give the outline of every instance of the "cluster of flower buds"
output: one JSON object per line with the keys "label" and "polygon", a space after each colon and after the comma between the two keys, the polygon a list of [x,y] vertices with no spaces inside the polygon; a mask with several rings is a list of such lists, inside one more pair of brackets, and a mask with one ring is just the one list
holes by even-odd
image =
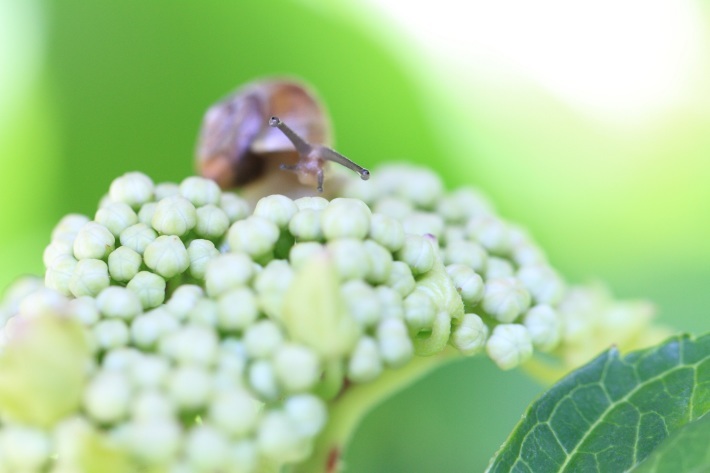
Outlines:
{"label": "cluster of flower buds", "polygon": [[[327,421],[327,404],[354,384],[375,382],[383,372],[404,366],[412,357],[434,355],[452,346],[466,355],[484,351],[503,370],[520,365],[536,350],[561,352],[592,331],[591,326],[569,321],[594,319],[592,296],[580,289],[570,290],[546,261],[543,253],[523,231],[499,219],[483,196],[470,188],[445,193],[438,177],[427,170],[401,165],[380,168],[369,182],[348,181],[339,198],[267,196],[252,208],[237,195],[221,191],[213,181],[191,176],[179,184],[157,184],[140,172],[116,178],[93,219],[73,214],[60,220],[44,253],[45,285],[29,278],[15,285],[0,308],[1,344],[0,404],[5,409],[0,427],[0,471],[69,473],[107,462],[126,467],[114,471],[266,472],[306,460]],[[639,333],[647,322],[642,316],[628,332]],[[606,301],[609,322],[614,320],[615,303]],[[47,357],[47,347],[71,347]]]}

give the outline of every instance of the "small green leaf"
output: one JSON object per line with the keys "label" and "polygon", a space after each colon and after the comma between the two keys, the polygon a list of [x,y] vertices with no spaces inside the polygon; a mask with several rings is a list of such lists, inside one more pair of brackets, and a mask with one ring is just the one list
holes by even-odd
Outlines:
{"label": "small green leaf", "polygon": [[705,415],[699,419],[688,424],[674,432],[649,455],[650,456],[632,471],[636,473],[649,473],[673,471],[675,473],[682,473],[701,472],[710,470],[710,424],[710,415]]}
{"label": "small green leaf", "polygon": [[673,337],[658,346],[635,352],[621,358],[617,349],[613,348],[559,382],[528,408],[523,418],[492,460],[488,472],[568,472],[579,471],[592,472],[627,471],[645,459],[671,434],[710,410],[710,335],[694,338],[684,335]]}

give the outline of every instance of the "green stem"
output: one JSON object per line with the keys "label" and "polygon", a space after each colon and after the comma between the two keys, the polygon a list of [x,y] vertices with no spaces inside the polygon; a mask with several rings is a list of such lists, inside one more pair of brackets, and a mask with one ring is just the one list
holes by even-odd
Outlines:
{"label": "green stem", "polygon": [[387,398],[415,381],[433,369],[442,365],[448,360],[460,355],[452,347],[448,347],[441,352],[435,355],[427,357],[418,356],[401,368],[386,371],[375,381],[366,384],[349,386],[342,394],[329,403],[329,420],[324,430],[316,440],[313,453],[306,462],[293,467],[292,473],[335,473],[341,469],[340,458],[344,449],[355,430],[368,411]]}

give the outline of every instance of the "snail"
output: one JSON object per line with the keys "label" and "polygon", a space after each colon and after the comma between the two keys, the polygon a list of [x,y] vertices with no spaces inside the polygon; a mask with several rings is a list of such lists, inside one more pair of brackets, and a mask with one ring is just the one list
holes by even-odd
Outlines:
{"label": "snail", "polygon": [[313,92],[305,85],[290,79],[266,79],[247,84],[209,108],[203,119],[196,152],[197,167],[201,175],[215,181],[224,189],[260,184],[263,190],[282,192],[285,186],[293,186],[295,179],[286,177],[283,170],[290,171],[302,185],[312,185],[315,181],[318,192],[323,192],[324,171],[328,162],[336,162],[358,173],[363,180],[369,179],[370,172],[330,148],[331,136],[329,119],[325,110]]}

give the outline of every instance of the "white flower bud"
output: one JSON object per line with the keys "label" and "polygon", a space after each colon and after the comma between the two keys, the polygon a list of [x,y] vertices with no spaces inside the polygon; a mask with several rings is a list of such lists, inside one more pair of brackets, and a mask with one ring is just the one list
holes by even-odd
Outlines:
{"label": "white flower bud", "polygon": [[68,311],[73,318],[79,321],[86,326],[90,326],[97,322],[99,318],[99,311],[96,304],[96,300],[93,298],[88,296],[84,296],[71,300],[69,303],[69,307]]}
{"label": "white flower bud", "polygon": [[[133,420],[142,421],[158,419],[169,419],[175,415],[177,409],[172,400],[163,392],[154,387],[151,389],[143,390],[136,395],[130,409],[130,414]],[[162,376],[161,380],[166,379],[167,373],[161,373]]]}
{"label": "white flower bud", "polygon": [[453,225],[445,227],[444,233],[442,237],[442,247],[448,246],[451,243],[459,241],[463,241],[467,239],[465,232],[465,228],[460,226]]}
{"label": "white flower bud", "polygon": [[166,182],[155,185],[154,192],[154,197],[157,202],[165,198],[177,195],[180,193],[180,188],[177,184],[170,182]]}
{"label": "white flower bud", "polygon": [[321,240],[324,238],[321,226],[321,218],[322,211],[311,209],[301,209],[291,219],[288,226],[290,233],[299,241],[306,241]]}
{"label": "white flower bud", "polygon": [[302,197],[295,200],[294,201],[299,210],[304,210],[309,209],[318,211],[324,209],[328,206],[329,202],[328,200],[322,197],[318,196],[305,196],[307,197]]}
{"label": "white flower bud", "polygon": [[399,292],[386,286],[379,286],[375,288],[381,308],[381,319],[390,318],[404,319],[403,298]]}
{"label": "white flower bud", "polygon": [[290,250],[289,255],[289,260],[293,269],[297,270],[304,266],[313,256],[324,251],[325,247],[321,244],[316,242],[312,242],[307,242],[296,243]]}
{"label": "white flower bud", "polygon": [[110,253],[108,260],[108,269],[111,276],[115,281],[126,282],[132,279],[138,272],[142,263],[141,255],[129,247],[123,246]]}
{"label": "white flower bud", "polygon": [[124,203],[134,208],[137,208],[152,199],[154,186],[153,181],[147,176],[139,172],[129,172],[118,178],[113,181],[110,186],[109,195],[112,201]]}
{"label": "white flower bud", "polygon": [[2,464],[0,464],[0,468],[4,467],[8,468],[7,472],[35,472],[44,471],[43,466],[47,464],[52,450],[50,439],[47,433],[35,428],[17,425],[4,425],[0,433],[0,452],[2,452]]}
{"label": "white flower bud", "polygon": [[485,276],[487,280],[511,277],[515,276],[515,269],[511,263],[507,260],[499,257],[489,256]]}
{"label": "white flower bud", "polygon": [[327,250],[331,254],[333,262],[340,279],[344,281],[352,279],[364,279],[371,269],[367,251],[361,240],[350,238],[342,238],[327,243]]}
{"label": "white flower bud", "polygon": [[240,251],[245,253],[255,259],[259,259],[265,257],[273,251],[280,234],[278,226],[263,217],[251,216],[243,220],[236,221],[229,229],[227,238],[232,251]]}
{"label": "white flower bud", "polygon": [[529,333],[524,326],[517,324],[502,324],[495,327],[492,334],[486,344],[486,350],[489,357],[503,370],[508,370],[518,366],[532,355],[533,349],[532,341]]}
{"label": "white flower bud", "polygon": [[152,220],[156,212],[157,208],[157,202],[150,202],[143,205],[138,212],[138,216],[139,222],[147,226],[152,228]]}
{"label": "white flower bud", "polygon": [[504,255],[509,253],[511,249],[510,235],[507,225],[503,222],[495,217],[488,215],[486,216],[473,217],[469,221],[466,228],[467,234],[478,242],[491,253],[500,255]]}
{"label": "white flower bud", "polygon": [[101,320],[93,326],[93,336],[99,347],[105,350],[117,347],[125,346],[128,342],[129,338],[129,332],[125,322],[121,320],[114,319],[112,320]]}
{"label": "white flower bud", "polygon": [[68,302],[67,298],[58,292],[50,288],[41,287],[28,294],[19,302],[18,311],[23,318],[31,318],[46,315],[55,315],[58,313],[64,313]]}
{"label": "white flower bud", "polygon": [[327,411],[324,402],[319,398],[311,394],[305,393],[288,397],[284,405],[284,410],[287,416],[291,418],[300,435],[313,438],[322,430],[325,425],[327,418]]}
{"label": "white flower bud", "polygon": [[95,296],[110,284],[110,279],[107,264],[103,261],[95,259],[83,259],[78,262],[69,283],[69,288],[71,292],[75,297],[86,296]]}
{"label": "white flower bud", "polygon": [[221,196],[221,191],[218,185],[212,180],[196,176],[192,176],[183,180],[179,186],[180,194],[192,203],[196,207],[201,207],[210,204],[214,205],[219,204]]}
{"label": "white flower bud", "polygon": [[332,200],[326,208],[322,211],[321,222],[323,233],[328,240],[344,238],[364,239],[368,233],[370,228],[371,211],[366,204],[359,200],[346,198],[337,198]]}
{"label": "white flower bud", "polygon": [[232,443],[228,455],[228,463],[235,472],[242,473],[256,473],[259,461],[258,451],[254,440],[241,440]]}
{"label": "white flower bud", "polygon": [[565,284],[556,272],[547,265],[535,265],[523,266],[518,270],[517,277],[521,280],[532,296],[533,300],[539,304],[545,304],[554,305],[560,302],[565,293]]}
{"label": "white flower bud", "polygon": [[432,243],[427,237],[416,235],[406,235],[404,244],[400,250],[395,255],[398,260],[407,263],[415,276],[425,273],[431,270],[437,257],[436,252]]}
{"label": "white flower bud", "polygon": [[395,219],[379,213],[375,213],[371,219],[371,225],[369,233],[370,238],[377,242],[392,252],[398,251],[404,244],[405,234],[401,223]]}
{"label": "white flower bud", "polygon": [[493,214],[493,208],[489,201],[477,190],[472,188],[460,188],[441,198],[438,203],[436,213],[440,215],[449,223],[463,223],[471,217],[489,215]]}
{"label": "white flower bud", "polygon": [[181,364],[188,364],[209,365],[213,363],[216,358],[218,350],[218,339],[215,331],[204,327],[193,325],[187,325],[182,327],[178,330],[163,337],[160,342],[159,351]]}
{"label": "white flower bud", "polygon": [[260,415],[262,403],[253,398],[246,389],[236,388],[217,393],[210,404],[208,413],[209,419],[213,424],[227,434],[235,436],[244,436],[250,434],[255,428]]}
{"label": "white flower bud", "polygon": [[380,301],[374,289],[362,280],[355,279],[344,283],[341,287],[341,292],[350,315],[358,322],[361,327],[365,328],[373,326],[379,320],[381,309]]}
{"label": "white flower bud", "polygon": [[193,472],[211,472],[224,471],[228,456],[229,442],[227,438],[215,428],[209,425],[204,424],[194,427],[188,434],[185,443],[185,450],[188,462]]}
{"label": "white flower bud", "polygon": [[233,223],[238,220],[248,217],[251,212],[248,202],[231,192],[223,192],[220,201],[220,206],[229,218],[230,223]]}
{"label": "white flower bud", "polygon": [[218,304],[214,300],[205,298],[199,300],[188,314],[187,318],[189,323],[209,328],[213,328],[217,327],[219,317]]}
{"label": "white flower bud", "polygon": [[160,275],[168,279],[184,272],[189,266],[190,261],[187,250],[179,237],[174,235],[164,235],[159,237],[147,246],[144,255],[144,260],[146,265]]}
{"label": "white flower bud", "polygon": [[138,216],[129,205],[121,202],[113,202],[99,209],[95,216],[95,221],[106,227],[116,238],[127,228],[138,222]]}
{"label": "white flower bud", "polygon": [[310,389],[319,379],[321,372],[318,357],[312,350],[302,345],[290,344],[283,344],[274,353],[272,362],[275,374],[281,386],[288,392],[301,392]]}
{"label": "white flower bud", "polygon": [[512,251],[512,258],[519,267],[537,265],[547,265],[547,260],[546,256],[542,250],[531,242],[527,244],[521,244],[514,247]]}
{"label": "white flower bud", "polygon": [[125,376],[119,372],[114,371],[101,373],[92,379],[89,383],[84,393],[84,407],[88,415],[100,423],[114,423],[125,417],[129,409],[131,398],[131,388]]}
{"label": "white flower bud", "polygon": [[398,197],[390,196],[385,196],[377,201],[374,206],[373,211],[384,216],[400,221],[404,219],[414,211],[414,208],[411,202]]}
{"label": "white flower bud", "polygon": [[205,285],[207,294],[214,298],[234,288],[245,286],[251,280],[254,275],[254,266],[252,261],[246,254],[240,253],[227,253],[211,259],[207,265],[205,275]]}
{"label": "white flower bud", "polygon": [[110,286],[102,291],[97,297],[97,306],[99,310],[105,317],[110,318],[132,319],[142,312],[141,302],[136,294],[128,289],[117,286]]}
{"label": "white flower bud", "polygon": [[499,279],[492,279],[485,283],[485,291],[483,301],[483,308],[485,312],[501,322],[506,323],[512,322],[528,308],[530,304],[530,295],[521,282],[515,278],[501,278]]}
{"label": "white flower bud", "polygon": [[221,295],[217,302],[218,325],[222,330],[231,331],[242,331],[252,324],[257,318],[259,314],[256,297],[250,288],[243,287],[236,287]]}
{"label": "white flower bud", "polygon": [[204,279],[206,274],[206,268],[210,261],[220,255],[219,251],[211,241],[203,239],[195,239],[190,242],[187,250],[190,261],[189,273],[196,279]]}
{"label": "white flower bud", "polygon": [[455,328],[451,336],[451,344],[461,352],[466,355],[472,355],[478,352],[485,346],[489,331],[488,327],[478,315],[471,313],[463,315],[458,324]]}
{"label": "white flower bud", "polygon": [[387,285],[396,291],[403,297],[405,297],[411,293],[414,289],[416,284],[410,268],[406,263],[399,261],[393,261],[390,275],[386,283]]}
{"label": "white flower bud", "polygon": [[274,260],[268,263],[261,272],[255,278],[254,285],[261,310],[269,317],[275,320],[281,320],[282,316],[283,302],[286,291],[290,286],[294,276],[293,270],[286,261],[280,260]]}
{"label": "white flower bud", "polygon": [[100,365],[105,372],[112,371],[126,371],[134,365],[142,361],[142,353],[133,348],[129,348],[124,346],[109,349],[105,354]]}
{"label": "white flower bud", "polygon": [[225,234],[230,225],[229,219],[224,211],[217,206],[209,204],[199,208],[196,211],[196,220],[195,233],[200,236],[207,238],[217,239]]}
{"label": "white flower bud", "polygon": [[382,361],[379,352],[377,342],[372,337],[366,336],[359,339],[357,344],[350,357],[347,367],[347,378],[356,383],[363,383],[374,380],[379,376],[383,369]]}
{"label": "white flower bud", "polygon": [[77,265],[77,261],[71,254],[63,254],[54,258],[50,265],[49,265],[45,275],[45,285],[49,288],[54,290],[66,296],[70,296],[71,292],[69,287],[71,279]]}
{"label": "white flower bud", "polygon": [[548,305],[536,305],[527,312],[524,317],[524,324],[528,331],[535,347],[542,351],[548,351],[554,349],[560,341],[561,333],[561,321],[559,316],[555,310]]}
{"label": "white flower bud", "polygon": [[250,366],[248,372],[248,380],[250,385],[255,392],[266,400],[275,400],[280,394],[272,362],[262,359],[253,362]]}
{"label": "white flower bud", "polygon": [[51,241],[57,240],[66,235],[70,235],[75,236],[84,225],[90,221],[89,217],[79,214],[68,214],[63,217],[60,220],[51,232]]}
{"label": "white flower bud", "polygon": [[389,279],[392,268],[393,262],[392,254],[385,248],[373,240],[368,239],[363,242],[363,246],[367,253],[369,265],[369,270],[365,278],[369,282],[376,285],[386,283]]}
{"label": "white flower bud", "polygon": [[211,394],[212,390],[211,377],[205,369],[201,367],[192,365],[180,366],[171,372],[167,381],[167,391],[169,396],[176,404],[179,408],[189,410],[200,408],[206,405]]}
{"label": "white flower bud", "polygon": [[310,453],[311,447],[306,438],[300,435],[294,420],[284,412],[271,410],[267,412],[263,417],[259,425],[257,435],[257,445],[261,454],[267,458],[278,463],[295,462],[305,459]]}
{"label": "white flower bud", "polygon": [[428,169],[424,168],[411,167],[407,172],[406,178],[401,176],[401,172],[393,169],[393,173],[399,177],[399,182],[396,190],[397,194],[414,203],[416,207],[426,209],[432,209],[443,192],[443,185],[439,176]]}
{"label": "white flower bud", "polygon": [[74,237],[71,240],[67,239],[53,240],[45,249],[43,253],[43,263],[46,268],[49,268],[57,257],[66,255],[74,257],[73,248]]}
{"label": "white flower bud", "polygon": [[481,245],[474,242],[463,240],[457,240],[448,244],[443,253],[443,257],[445,265],[456,264],[464,264],[470,267],[479,274],[484,274],[487,266],[488,259],[488,255]]}
{"label": "white flower bud", "polygon": [[142,462],[151,465],[162,465],[174,458],[178,451],[181,443],[181,428],[179,424],[171,419],[153,419],[143,421],[130,423],[128,441],[131,454]]}
{"label": "white flower bud", "polygon": [[143,309],[148,309],[156,307],[162,304],[165,298],[166,282],[161,276],[147,271],[141,271],[134,276],[129,282],[126,287],[137,295]]}
{"label": "white flower bud", "polygon": [[131,323],[131,338],[134,344],[142,348],[150,348],[162,337],[166,334],[176,331],[179,327],[179,322],[165,308],[157,308],[138,317]]}
{"label": "white flower bud", "polygon": [[144,389],[151,388],[156,388],[160,387],[170,371],[171,367],[166,359],[156,355],[144,354],[141,358],[139,362],[130,366],[129,376],[134,386]]}
{"label": "white flower bud", "polygon": [[446,267],[447,273],[452,280],[463,301],[470,306],[474,306],[482,300],[484,293],[484,287],[483,279],[469,266],[462,264],[453,264]]}
{"label": "white flower bud", "polygon": [[115,239],[114,235],[104,226],[95,222],[87,222],[79,231],[74,242],[73,249],[75,258],[80,260],[87,259],[103,259],[114,249]]}
{"label": "white flower bud", "polygon": [[437,307],[427,292],[416,289],[404,299],[404,319],[412,333],[416,333],[423,329],[431,328],[437,312]]}
{"label": "white flower bud", "polygon": [[403,320],[396,318],[386,318],[379,323],[376,330],[376,336],[381,357],[388,366],[393,367],[398,367],[403,365],[413,357],[414,349],[412,342],[408,336],[406,325]]}
{"label": "white flower bud", "polygon": [[264,218],[272,222],[281,229],[288,227],[289,222],[299,209],[292,199],[282,195],[274,194],[260,199],[256,204],[253,215]]}
{"label": "white flower bud", "polygon": [[182,196],[172,196],[159,201],[156,208],[151,221],[152,227],[162,234],[181,236],[186,234],[195,227],[197,217],[195,208],[191,202]]}
{"label": "white flower bud", "polygon": [[442,238],[445,226],[444,221],[440,216],[434,213],[422,212],[416,211],[408,215],[402,220],[402,224],[405,234],[410,234],[419,235],[430,234],[438,239]]}
{"label": "white flower bud", "polygon": [[246,330],[244,334],[244,341],[245,347],[250,357],[255,358],[262,358],[270,356],[283,342],[284,338],[280,328],[276,323],[270,320],[261,320],[251,325]]}
{"label": "white flower bud", "polygon": [[127,228],[121,233],[120,238],[121,245],[129,248],[141,255],[144,253],[146,247],[157,238],[157,233],[149,226],[143,223],[138,223]]}
{"label": "white flower bud", "polygon": [[177,287],[166,304],[166,307],[177,319],[182,320],[186,318],[188,314],[195,306],[202,297],[204,297],[204,292],[200,286],[187,284]]}

